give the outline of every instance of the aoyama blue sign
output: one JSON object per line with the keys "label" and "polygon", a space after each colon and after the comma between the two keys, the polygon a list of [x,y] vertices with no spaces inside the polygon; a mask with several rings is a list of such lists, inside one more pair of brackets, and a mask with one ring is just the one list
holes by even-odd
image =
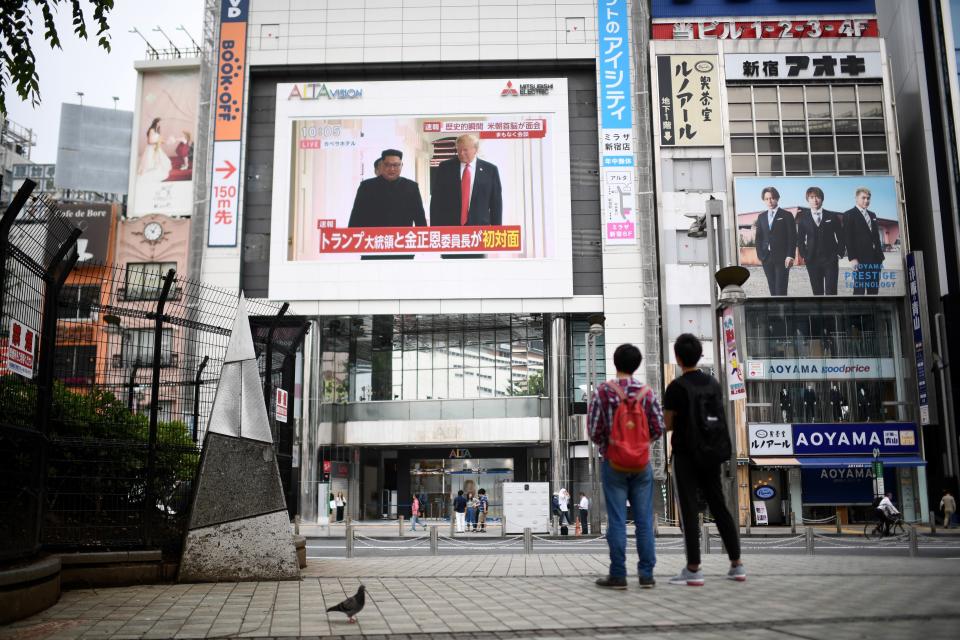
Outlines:
{"label": "aoyama blue sign", "polygon": [[919,453],[919,440],[917,436],[917,426],[913,423],[848,423],[842,424],[828,423],[792,424],[793,455],[814,455],[818,456],[841,455],[871,455],[875,449],[882,455],[915,455]]}
{"label": "aoyama blue sign", "polygon": [[875,0],[653,0],[651,10],[651,18],[690,18],[774,16],[795,17],[811,17],[827,15],[858,14],[876,14]]}

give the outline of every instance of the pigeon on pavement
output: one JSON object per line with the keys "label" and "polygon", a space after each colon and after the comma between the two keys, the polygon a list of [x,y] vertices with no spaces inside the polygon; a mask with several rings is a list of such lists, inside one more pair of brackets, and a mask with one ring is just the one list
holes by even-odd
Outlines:
{"label": "pigeon on pavement", "polygon": [[340,612],[345,613],[348,617],[348,622],[352,623],[356,622],[355,616],[362,610],[365,604],[365,586],[361,584],[356,594],[333,606],[327,609],[327,612]]}

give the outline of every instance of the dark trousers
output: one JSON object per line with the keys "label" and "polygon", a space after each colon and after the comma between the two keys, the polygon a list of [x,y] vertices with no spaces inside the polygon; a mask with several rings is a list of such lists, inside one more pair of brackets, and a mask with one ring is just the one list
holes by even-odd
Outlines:
{"label": "dark trousers", "polygon": [[589,533],[588,529],[589,525],[588,510],[582,509],[579,512],[579,516],[581,527],[581,533],[585,535]]}
{"label": "dark trousers", "polygon": [[701,561],[698,518],[699,510],[698,491],[703,496],[714,518],[730,560],[735,561],[740,559],[740,549],[738,529],[725,503],[720,481],[720,465],[700,465],[689,457],[675,454],[673,462],[674,472],[683,525],[687,562],[691,565],[699,565]]}
{"label": "dark trousers", "polygon": [[819,261],[814,261],[808,262],[806,266],[812,289],[813,295],[836,295],[839,272],[838,261],[835,259],[823,262]]}
{"label": "dark trousers", "polygon": [[880,281],[881,265],[874,263],[858,263],[857,267],[854,273],[854,280],[853,295],[879,295]]}
{"label": "dark trousers", "polygon": [[342,506],[337,506],[336,509],[336,521],[339,522],[343,520],[344,512],[344,507]]}
{"label": "dark trousers", "polygon": [[787,295],[789,275],[789,269],[784,265],[785,258],[770,256],[761,263],[768,283],[768,288],[771,296]]}

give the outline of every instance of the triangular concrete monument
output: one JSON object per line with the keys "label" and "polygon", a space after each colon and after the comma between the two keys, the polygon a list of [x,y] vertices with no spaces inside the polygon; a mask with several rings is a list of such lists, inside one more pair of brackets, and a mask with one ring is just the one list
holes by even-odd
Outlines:
{"label": "triangular concrete monument", "polygon": [[180,582],[299,579],[299,566],[288,517],[256,360],[244,299],[241,295],[205,438],[179,571]]}

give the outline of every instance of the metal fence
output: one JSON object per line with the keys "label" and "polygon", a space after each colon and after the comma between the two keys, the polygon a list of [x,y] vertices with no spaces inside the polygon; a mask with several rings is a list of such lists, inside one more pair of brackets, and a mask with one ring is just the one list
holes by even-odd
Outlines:
{"label": "metal fence", "polygon": [[[238,294],[180,277],[173,269],[162,273],[138,266],[75,264],[78,233],[61,219],[53,202],[29,195],[29,183],[4,215],[0,228],[0,335],[7,365],[0,374],[0,560],[27,556],[42,547],[59,549],[159,547],[170,553],[179,549],[199,453],[238,303]],[[294,319],[281,318],[287,307],[251,300],[246,301],[264,381],[265,398],[272,398],[276,388],[293,389],[292,363],[305,331]],[[278,459],[288,461],[284,487],[291,484],[292,421],[273,423]],[[36,332],[32,373],[11,369],[23,337],[12,332]]]}

